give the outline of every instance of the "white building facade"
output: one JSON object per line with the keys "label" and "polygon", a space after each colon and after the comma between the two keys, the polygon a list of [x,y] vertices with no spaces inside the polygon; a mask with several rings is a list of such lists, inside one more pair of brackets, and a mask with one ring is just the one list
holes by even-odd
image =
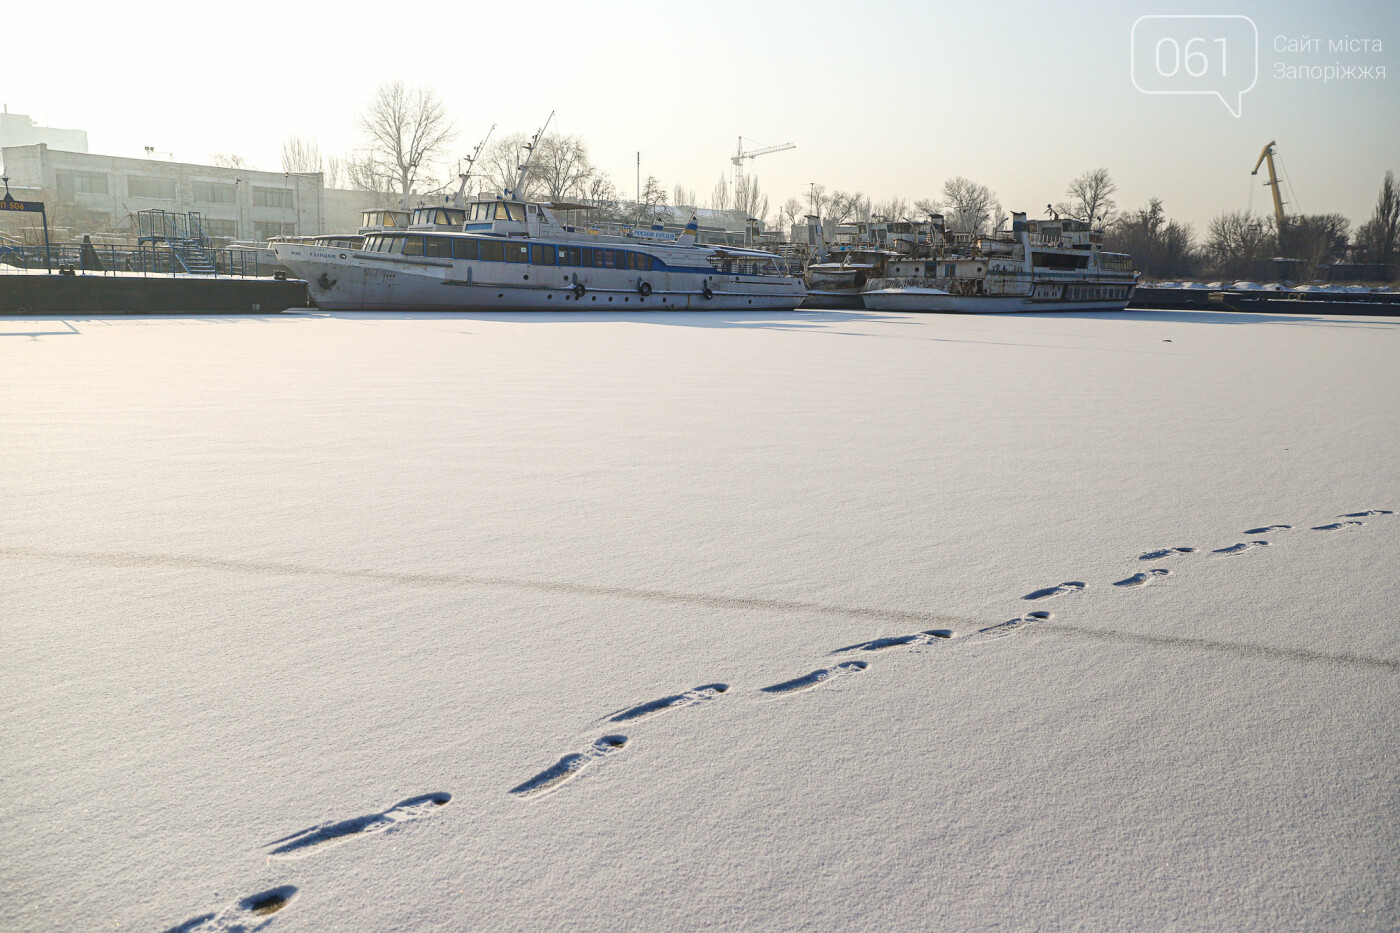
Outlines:
{"label": "white building facade", "polygon": [[38,125],[27,115],[9,112],[7,104],[0,116],[0,148],[44,144],[56,149],[84,153],[88,152],[88,138],[86,130],[53,128]]}
{"label": "white building facade", "polygon": [[312,235],[322,232],[323,202],[321,173],[280,173],[63,151],[42,143],[1,149],[4,168],[15,188],[42,191],[44,196],[82,216],[93,230],[135,230],[131,218],[139,210],[160,209],[181,213],[198,211],[207,236],[223,241],[263,241],[273,236]]}

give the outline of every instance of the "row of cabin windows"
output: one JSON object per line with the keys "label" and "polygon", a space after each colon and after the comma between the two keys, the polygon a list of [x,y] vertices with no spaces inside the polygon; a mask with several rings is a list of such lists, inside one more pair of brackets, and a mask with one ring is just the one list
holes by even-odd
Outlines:
{"label": "row of cabin windows", "polygon": [[607,268],[649,271],[660,266],[659,262],[649,255],[627,250],[533,244],[495,239],[420,235],[366,235],[362,250],[366,252],[386,253],[437,258],[523,263],[538,265]]}
{"label": "row of cabin windows", "polygon": [[710,265],[718,272],[725,275],[775,275],[786,274],[785,270],[779,267],[775,261],[768,259],[742,258],[721,255],[717,256],[713,255],[708,257]]}
{"label": "row of cabin windows", "polygon": [[502,201],[495,202],[478,202],[471,205],[468,221],[511,220],[525,222],[525,204]]}
{"label": "row of cabin windows", "polygon": [[1124,300],[1128,294],[1128,289],[1120,287],[1101,287],[1068,287],[1066,297],[1071,300]]}

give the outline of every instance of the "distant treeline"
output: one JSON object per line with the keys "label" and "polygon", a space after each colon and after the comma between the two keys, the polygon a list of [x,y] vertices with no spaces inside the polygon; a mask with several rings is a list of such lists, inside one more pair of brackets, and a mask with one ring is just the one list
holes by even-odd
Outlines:
{"label": "distant treeline", "polygon": [[1286,216],[1281,227],[1275,217],[1242,211],[1224,211],[1211,220],[1203,239],[1198,239],[1190,224],[1168,219],[1161,199],[1151,198],[1146,206],[1111,217],[1104,226],[1106,249],[1132,254],[1136,268],[1151,279],[1206,277],[1229,279],[1271,280],[1281,278],[1309,281],[1330,275],[1359,280],[1390,281],[1397,278],[1397,262],[1400,258],[1400,194],[1393,172],[1386,172],[1372,217],[1352,233],[1349,219],[1337,213]]}

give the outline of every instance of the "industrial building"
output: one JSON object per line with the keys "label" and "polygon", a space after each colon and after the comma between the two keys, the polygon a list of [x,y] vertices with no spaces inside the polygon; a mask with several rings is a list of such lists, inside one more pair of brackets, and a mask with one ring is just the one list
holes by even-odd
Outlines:
{"label": "industrial building", "polygon": [[31,191],[54,206],[54,221],[81,233],[131,230],[131,219],[139,210],[158,209],[174,212],[198,212],[206,235],[216,241],[264,241],[273,236],[317,234],[323,231],[323,181],[321,173],[279,173],[148,159],[119,157],[56,149],[41,143],[0,148],[4,169],[14,189]]}

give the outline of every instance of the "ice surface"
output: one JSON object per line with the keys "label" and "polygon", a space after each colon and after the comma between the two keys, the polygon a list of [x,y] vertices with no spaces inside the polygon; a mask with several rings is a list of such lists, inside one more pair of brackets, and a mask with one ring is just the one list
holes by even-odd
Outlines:
{"label": "ice surface", "polygon": [[1188,313],[979,317],[831,312],[760,315],[296,315],[243,318],[0,319],[0,566],[5,675],[0,681],[0,929],[970,929],[981,928],[1384,929],[1400,925],[1395,709],[1400,701],[1399,522],[1400,322],[1382,319]]}

